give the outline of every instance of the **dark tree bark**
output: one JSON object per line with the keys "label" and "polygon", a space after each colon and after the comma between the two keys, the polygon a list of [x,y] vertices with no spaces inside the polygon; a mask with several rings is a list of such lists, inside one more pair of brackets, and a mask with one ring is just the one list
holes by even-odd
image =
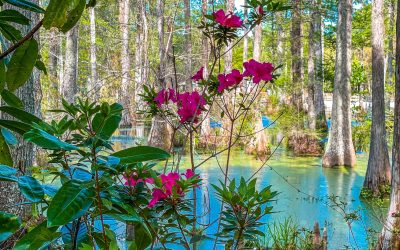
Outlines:
{"label": "dark tree bark", "polygon": [[390,184],[390,166],[389,159],[386,136],[385,117],[385,110],[384,83],[385,79],[384,56],[384,23],[383,0],[374,0],[372,4],[372,18],[371,16],[372,24],[371,23],[372,38],[372,118],[370,151],[367,169],[363,187],[372,191],[375,195],[379,195],[382,186]]}
{"label": "dark tree bark", "polygon": [[78,72],[78,49],[79,27],[78,23],[76,26],[66,33],[65,63],[64,74],[64,79],[62,83],[62,95],[65,100],[70,103],[74,103],[76,96],[78,92],[77,80]]}
{"label": "dark tree bark", "polygon": [[333,101],[331,127],[325,152],[322,161],[322,165],[325,167],[340,166],[348,166],[353,167],[356,162],[355,152],[352,139],[351,126],[351,90],[350,86],[351,64],[351,38],[352,16],[352,0],[339,0],[336,46],[336,57]]}
{"label": "dark tree bark", "polygon": [[292,65],[292,81],[293,85],[292,94],[292,104],[296,107],[298,111],[303,110],[302,91],[303,74],[302,73],[302,41],[301,37],[302,33],[301,26],[302,21],[301,20],[301,0],[292,0],[292,16],[291,39],[291,43]]}
{"label": "dark tree bark", "polygon": [[396,37],[396,42],[395,61],[396,65],[395,70],[395,99],[394,122],[394,132],[392,157],[391,188],[390,204],[387,219],[382,231],[380,244],[378,248],[381,249],[400,249],[400,237],[398,233],[400,226],[400,0],[398,0],[397,3]]}
{"label": "dark tree bark", "polygon": [[[27,201],[19,191],[18,184],[11,182],[0,182],[0,188],[1,192],[0,201],[0,211],[4,211],[10,213],[15,214],[26,220],[30,216],[31,206],[27,205],[14,206],[17,204],[22,203]],[[22,100],[26,111],[40,117],[41,116],[40,109],[41,96],[40,75],[38,70],[34,69],[30,78],[23,86],[16,91],[16,95]],[[11,153],[14,165],[14,167],[23,171],[26,175],[30,175],[30,167],[34,164],[36,156],[35,153],[35,149],[34,144],[23,141],[21,137],[18,137],[18,144],[11,149]],[[31,25],[27,26],[19,26],[24,34],[30,31],[32,27],[38,23],[40,19],[39,15],[29,11],[22,11],[19,9],[25,16],[31,20]],[[39,43],[39,33],[36,32],[35,38]],[[33,3],[39,4],[39,0],[32,0]],[[4,8],[15,8],[8,5],[4,5]],[[3,117],[10,119],[10,117],[2,114]]]}

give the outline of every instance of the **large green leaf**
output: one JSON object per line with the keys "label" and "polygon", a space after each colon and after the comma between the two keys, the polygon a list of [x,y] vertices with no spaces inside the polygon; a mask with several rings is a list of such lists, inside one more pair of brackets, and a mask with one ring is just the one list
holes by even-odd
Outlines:
{"label": "large green leaf", "polygon": [[1,108],[0,106],[0,111],[4,112],[21,121],[25,123],[33,125],[32,124],[34,123],[39,124],[43,124],[44,122],[39,118],[21,109],[16,108],[14,107],[6,106],[2,106]]}
{"label": "large green leaf", "polygon": [[4,60],[0,60],[0,91],[1,91],[5,88],[6,80],[6,70]]}
{"label": "large green leaf", "polygon": [[37,202],[41,201],[44,197],[44,191],[40,183],[34,178],[30,176],[23,176],[19,178],[18,182],[21,193],[28,199],[33,202]]}
{"label": "large green leaf", "polygon": [[13,165],[13,161],[10,153],[9,148],[2,134],[0,132],[0,164],[8,165],[11,166]]}
{"label": "large green leaf", "polygon": [[17,170],[14,168],[4,165],[0,165],[0,175],[4,175],[6,176],[13,175],[17,173]]}
{"label": "large green leaf", "polygon": [[135,224],[135,228],[134,243],[136,244],[131,244],[131,247],[130,245],[129,250],[143,250],[147,248],[151,243],[152,241],[152,237],[150,233],[146,227],[145,229],[145,226],[141,224],[137,224],[136,226]]}
{"label": "large green leaf", "polygon": [[67,19],[67,15],[68,7],[71,1],[50,0],[43,19],[43,25],[46,29],[50,29],[51,27],[55,27],[60,28],[63,26]]}
{"label": "large green leaf", "polygon": [[8,23],[0,22],[0,31],[5,38],[10,41],[16,42],[20,40],[22,37],[21,32],[17,29]]}
{"label": "large green leaf", "polygon": [[25,123],[17,121],[11,120],[6,120],[0,119],[0,126],[1,126],[17,133],[22,136],[24,134],[29,131],[32,127],[29,125]]}
{"label": "large green leaf", "polygon": [[43,13],[46,11],[37,5],[29,1],[23,0],[3,0],[6,2],[17,7],[28,10],[38,13]]}
{"label": "large green leaf", "polygon": [[117,157],[121,159],[120,163],[123,164],[127,164],[147,161],[154,160],[163,160],[169,158],[170,156],[167,152],[161,149],[153,147],[147,146],[136,146],[138,147],[133,147],[122,150],[112,154],[112,156]]}
{"label": "large green leaf", "polygon": [[9,106],[17,108],[21,108],[21,110],[24,106],[23,102],[14,94],[6,89],[5,89],[1,92],[1,96],[2,98]]}
{"label": "large green leaf", "polygon": [[30,21],[29,19],[19,12],[15,10],[8,9],[0,12],[0,21],[8,22],[12,22],[17,23],[23,25],[29,25]]}
{"label": "large green leaf", "polygon": [[38,55],[39,50],[37,41],[32,38],[16,49],[10,61],[6,75],[6,79],[7,85],[9,91],[13,92],[24,84],[29,78],[35,65]]}
{"label": "large green leaf", "polygon": [[79,20],[85,8],[86,4],[86,0],[80,0],[76,1],[71,1],[71,3],[76,3],[76,5],[75,6],[71,6],[70,11],[68,11],[67,19],[63,26],[61,27],[61,31],[64,32],[66,32],[74,27]]}
{"label": "large green leaf", "polygon": [[92,204],[95,196],[95,192],[94,187],[88,187],[87,183],[74,180],[70,180],[62,186],[54,197],[48,209],[47,215],[48,217],[48,226],[55,226],[64,225],[85,214]]}
{"label": "large green leaf", "polygon": [[6,239],[10,236],[16,231],[20,228],[21,224],[21,220],[18,216],[0,211],[0,242]]}
{"label": "large green leaf", "polygon": [[33,128],[33,129],[24,134],[23,138],[27,141],[31,142],[45,149],[56,150],[62,150],[60,149],[69,150],[76,150],[79,148],[78,147],[60,140],[56,137],[40,129]]}
{"label": "large green leaf", "polygon": [[106,140],[109,139],[118,127],[120,122],[122,118],[122,112],[123,108],[120,104],[116,103],[115,103],[110,106],[110,111],[108,115],[107,115],[102,112],[96,114],[93,119],[92,123],[93,129],[101,138]]}
{"label": "large green leaf", "polygon": [[58,227],[55,227],[47,228],[47,221],[44,221],[36,227],[30,231],[19,240],[13,249],[16,250],[33,250],[42,249],[49,245],[50,243],[61,236],[61,232],[57,232]]}

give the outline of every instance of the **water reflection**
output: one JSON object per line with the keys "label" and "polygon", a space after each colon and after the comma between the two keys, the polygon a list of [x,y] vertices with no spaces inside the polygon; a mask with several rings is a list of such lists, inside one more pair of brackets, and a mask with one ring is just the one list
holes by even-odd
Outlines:
{"label": "water reflection", "polygon": [[[367,155],[358,155],[358,163],[355,169],[341,168],[322,168],[320,157],[294,157],[283,150],[278,150],[265,167],[256,174],[258,189],[272,184],[272,189],[280,193],[277,200],[273,205],[276,213],[264,218],[264,222],[282,221],[289,216],[301,226],[311,229],[317,220],[321,226],[328,225],[328,239],[329,249],[343,249],[345,245],[352,247],[356,246],[343,215],[337,207],[331,207],[328,196],[333,194],[347,204],[344,211],[349,212],[358,210],[362,220],[353,222],[352,228],[358,247],[364,250],[368,245],[366,231],[369,227],[380,232],[381,225],[378,219],[380,213],[386,213],[365,203],[358,198],[362,187],[367,161]],[[212,159],[200,167],[200,175],[203,180],[202,185],[197,191],[197,203],[204,205],[198,207],[197,212],[199,216],[198,222],[205,225],[218,218],[220,204],[210,184],[219,184],[219,180],[223,180],[223,175],[218,167],[218,163],[223,164],[226,160],[226,156],[222,155]],[[231,161],[230,178],[249,177],[258,170],[262,162],[240,151],[235,151]],[[116,148],[123,148],[145,142],[146,128],[142,127],[133,131],[122,131],[113,138]],[[200,244],[199,249],[207,249],[212,248],[213,242],[205,241]],[[216,222],[206,229],[207,234],[213,234],[217,228]],[[185,168],[189,167],[187,159],[183,158],[181,166]],[[195,161],[199,162],[207,156],[197,155]],[[281,136],[278,132],[275,136]],[[142,135],[138,139],[136,135]]]}

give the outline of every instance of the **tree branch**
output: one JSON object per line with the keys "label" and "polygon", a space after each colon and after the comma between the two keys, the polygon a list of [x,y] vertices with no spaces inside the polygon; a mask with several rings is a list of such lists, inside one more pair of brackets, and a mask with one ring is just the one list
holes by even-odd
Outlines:
{"label": "tree branch", "polygon": [[4,52],[0,54],[0,60],[4,58],[14,51],[15,50],[22,45],[28,40],[33,37],[34,34],[40,29],[43,24],[43,18],[42,20],[38,22],[34,28],[28,33],[19,41],[10,47]]}

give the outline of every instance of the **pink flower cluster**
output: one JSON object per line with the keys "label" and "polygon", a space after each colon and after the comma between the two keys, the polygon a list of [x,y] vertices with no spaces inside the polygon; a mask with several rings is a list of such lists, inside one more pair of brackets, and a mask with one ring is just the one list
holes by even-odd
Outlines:
{"label": "pink flower cluster", "polygon": [[241,83],[244,77],[253,77],[253,81],[256,85],[262,80],[266,82],[271,81],[273,77],[272,72],[273,74],[274,68],[271,63],[260,63],[253,59],[249,60],[251,61],[243,63],[245,70],[242,75],[239,70],[235,69],[229,74],[219,74],[217,78],[219,82],[218,88],[218,92],[221,93],[226,89],[230,88],[235,87],[240,83]]}
{"label": "pink flower cluster", "polygon": [[204,72],[204,67],[201,67],[199,71],[197,72],[196,73],[191,79],[195,81],[197,81],[204,80],[203,76]]}
{"label": "pink flower cluster", "polygon": [[241,27],[241,26],[243,22],[238,16],[232,13],[225,14],[224,10],[220,9],[212,14],[216,22],[220,24],[221,26],[225,27],[236,28]]}
{"label": "pink flower cluster", "polygon": [[186,92],[182,94],[178,94],[178,107],[179,105],[178,112],[177,112],[180,117],[180,123],[191,122],[197,123],[199,117],[204,109],[204,107],[206,104],[205,98],[196,91],[192,92],[193,93]]}
{"label": "pink flower cluster", "polygon": [[244,77],[251,76],[253,77],[253,82],[257,84],[262,80],[267,82],[272,80],[273,76],[272,75],[274,68],[272,64],[267,62],[261,63],[253,59],[252,58],[249,62],[245,62],[243,65],[245,69],[245,70],[243,74]]}
{"label": "pink flower cluster", "polygon": [[[177,112],[180,118],[180,123],[190,122],[193,120],[194,124],[198,122],[198,118],[201,114],[206,104],[205,98],[196,91],[191,92],[187,92],[180,94],[176,94],[174,90],[169,88],[168,90],[162,89],[153,100],[157,103],[158,109],[164,104],[168,104],[169,101],[172,101],[173,103],[177,103],[178,108]],[[198,72],[195,76],[199,74]]]}
{"label": "pink flower cluster", "polygon": [[[174,192],[180,196],[184,196],[183,190],[182,189],[179,185],[177,181],[180,180],[180,176],[178,173],[172,172],[167,175],[163,174],[160,177],[162,185],[162,188],[157,188],[153,189],[152,196],[152,198],[149,203],[148,206],[150,208],[154,207],[154,206],[158,201],[163,200],[167,198],[173,196]],[[190,169],[189,169],[183,174],[182,175],[187,179],[189,179],[194,176],[194,172]]]}
{"label": "pink flower cluster", "polygon": [[164,104],[168,104],[169,101],[176,103],[177,101],[176,95],[174,90],[170,88],[166,89],[162,89],[157,95],[154,99],[154,100],[157,104],[158,108],[162,108],[160,107]]}
{"label": "pink flower cluster", "polygon": [[218,92],[222,94],[223,90],[233,87],[240,83],[243,79],[243,75],[241,74],[239,70],[235,69],[230,73],[225,75],[226,74],[219,74],[217,78],[218,78],[219,84],[218,88]]}
{"label": "pink flower cluster", "polygon": [[142,178],[138,178],[137,174],[135,171],[133,174],[129,176],[125,176],[125,174],[123,177],[125,181],[125,183],[124,184],[128,186],[135,187],[137,183],[141,183],[142,182],[152,184],[154,184],[154,179],[152,178],[147,178],[143,180]]}

